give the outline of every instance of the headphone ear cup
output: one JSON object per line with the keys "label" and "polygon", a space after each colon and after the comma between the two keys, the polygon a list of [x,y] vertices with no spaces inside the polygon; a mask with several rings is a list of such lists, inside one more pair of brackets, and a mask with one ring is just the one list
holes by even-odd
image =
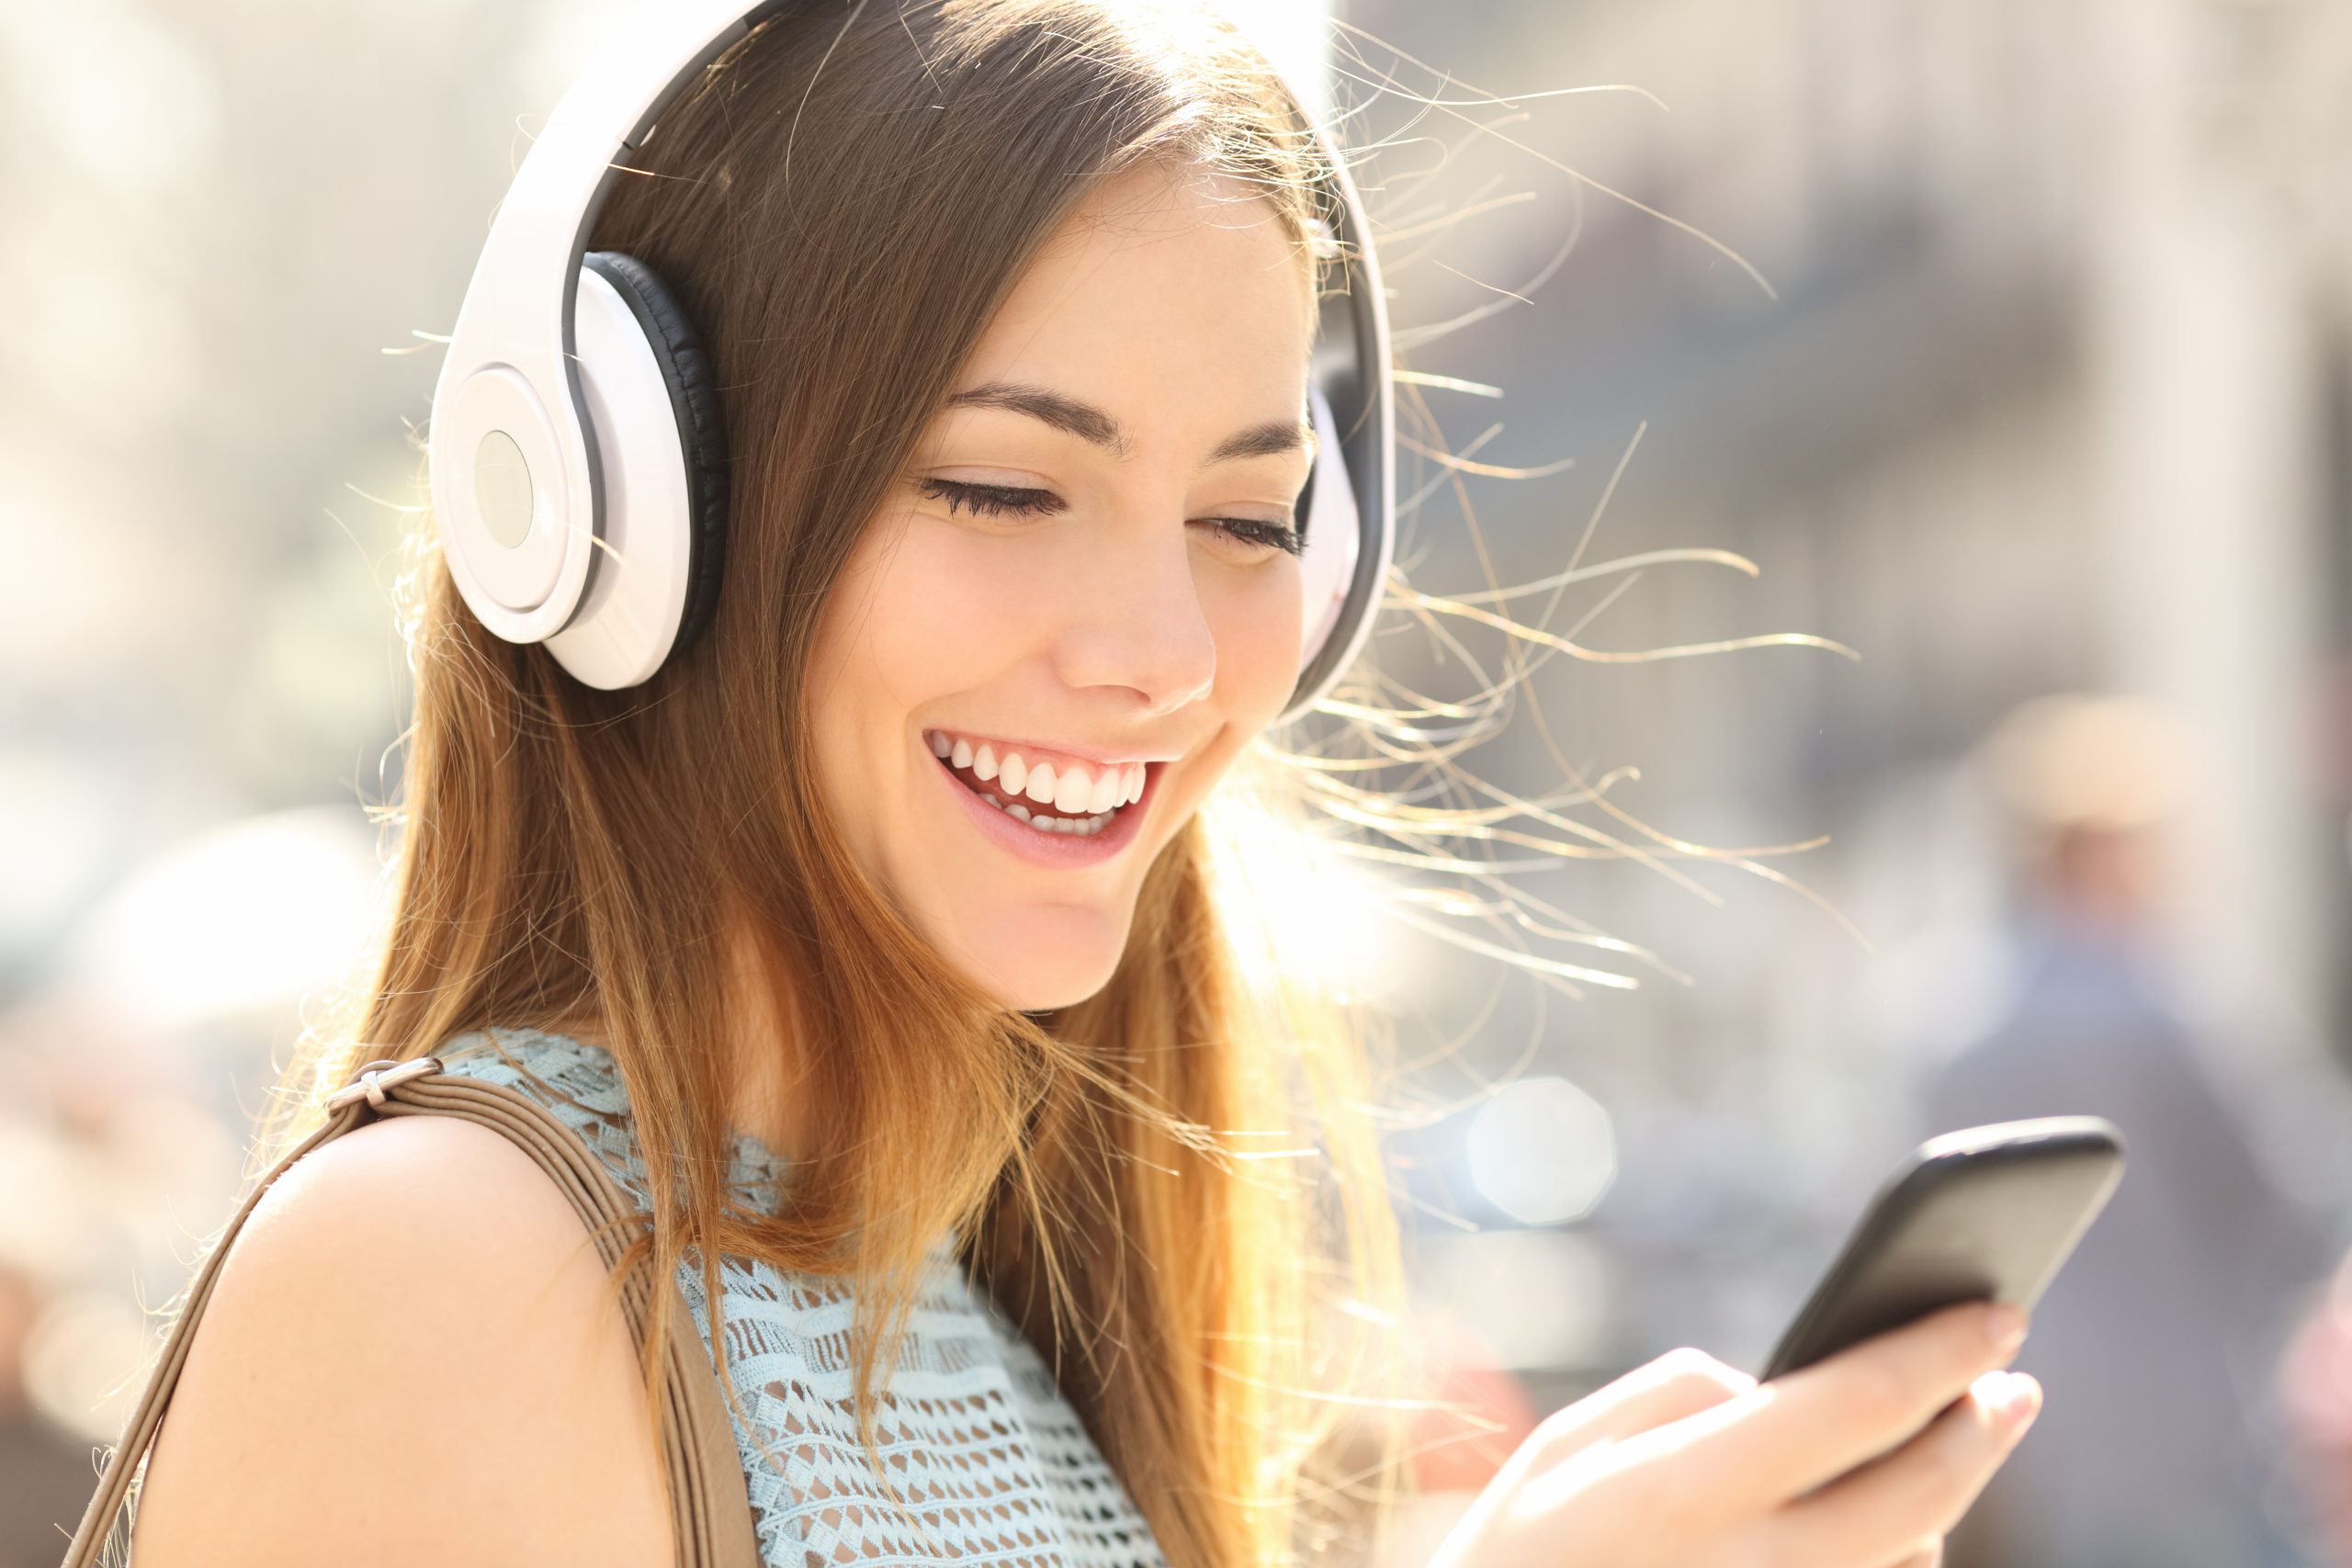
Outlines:
{"label": "headphone ear cup", "polygon": [[717,605],[725,550],[729,482],[723,415],[707,355],[683,309],[650,267],[621,253],[597,251],[584,257],[573,313],[580,386],[594,428],[604,493],[599,544],[579,612],[547,645],[569,671],[588,685],[612,690],[641,683],[707,626]]}
{"label": "headphone ear cup", "polygon": [[622,252],[591,252],[582,263],[610,282],[638,317],[661,367],[680,433],[689,495],[691,545],[685,602],[673,652],[687,646],[707,627],[715,613],[723,568],[729,511],[730,479],[726,430],[715,368],[684,308],[650,267]]}
{"label": "headphone ear cup", "polygon": [[1303,530],[1300,575],[1303,594],[1299,671],[1303,685],[1338,631],[1363,547],[1363,520],[1344,459],[1342,436],[1329,400],[1319,386],[1310,393],[1310,418],[1317,441],[1316,459],[1297,509]]}

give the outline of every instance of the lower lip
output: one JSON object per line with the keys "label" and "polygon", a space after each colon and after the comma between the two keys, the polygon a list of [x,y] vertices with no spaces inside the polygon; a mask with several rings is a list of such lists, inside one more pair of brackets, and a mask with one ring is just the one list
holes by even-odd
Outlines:
{"label": "lower lip", "polygon": [[1118,809],[1110,823],[1092,835],[1039,831],[1022,823],[962,784],[943,763],[935,767],[937,775],[982,832],[1009,852],[1034,864],[1057,869],[1083,869],[1106,863],[1126,848],[1139,834],[1141,819],[1152,797],[1160,764],[1147,765],[1145,791],[1136,801]]}

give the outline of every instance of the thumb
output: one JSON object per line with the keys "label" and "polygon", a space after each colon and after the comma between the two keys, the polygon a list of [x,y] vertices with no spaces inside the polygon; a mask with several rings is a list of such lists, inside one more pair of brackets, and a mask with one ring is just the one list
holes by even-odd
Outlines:
{"label": "thumb", "polygon": [[1623,1440],[1703,1412],[1753,1390],[1757,1380],[1694,1348],[1674,1350],[1615,1381],[1543,1422],[1526,1444],[1537,1462],[1551,1462],[1600,1442]]}

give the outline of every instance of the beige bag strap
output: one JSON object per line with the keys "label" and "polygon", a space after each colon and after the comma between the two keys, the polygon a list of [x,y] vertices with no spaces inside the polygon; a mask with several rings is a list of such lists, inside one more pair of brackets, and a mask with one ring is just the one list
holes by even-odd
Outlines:
{"label": "beige bag strap", "polygon": [[[572,1203],[609,1269],[627,1250],[627,1223],[642,1213],[583,1142],[539,1104],[509,1089],[444,1072],[438,1059],[427,1058],[371,1064],[329,1100],[330,1121],[272,1169],[235,1214],[198,1275],[155,1369],[78,1529],[62,1568],[94,1568],[116,1530],[134,1478],[155,1438],[198,1325],[238,1234],[265,1193],[293,1164],[320,1145],[381,1117],[423,1114],[452,1116],[491,1128],[531,1156]],[[682,1296],[671,1303],[669,1341],[661,1348],[662,1447],[678,1568],[762,1568],[748,1496],[724,1393]],[[623,1308],[642,1356],[654,1282],[641,1268],[632,1271],[621,1293]]]}

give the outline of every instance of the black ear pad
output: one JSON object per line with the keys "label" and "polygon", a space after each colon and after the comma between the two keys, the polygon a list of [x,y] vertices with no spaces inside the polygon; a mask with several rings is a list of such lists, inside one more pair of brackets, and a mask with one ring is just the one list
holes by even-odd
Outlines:
{"label": "black ear pad", "polygon": [[685,599],[671,657],[685,648],[707,626],[716,608],[723,570],[730,494],[730,477],[724,420],[712,365],[684,310],[652,270],[624,252],[587,252],[582,261],[609,283],[635,315],[662,370],[677,425],[684,458],[691,524]]}

